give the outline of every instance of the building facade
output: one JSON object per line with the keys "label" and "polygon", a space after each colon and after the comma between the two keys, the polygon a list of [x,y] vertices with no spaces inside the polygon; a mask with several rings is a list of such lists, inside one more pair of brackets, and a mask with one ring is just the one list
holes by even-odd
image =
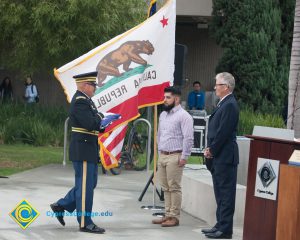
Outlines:
{"label": "building facade", "polygon": [[213,89],[215,82],[215,69],[218,62],[221,57],[223,52],[222,48],[217,45],[214,39],[210,36],[209,23],[212,17],[211,13],[213,8],[212,4],[212,0],[177,0],[177,15],[176,38],[176,43],[182,44],[187,47],[187,51],[185,67],[185,74],[182,85],[183,96],[183,100],[187,99],[188,92],[191,91],[193,82],[197,81],[201,82],[202,89],[206,91],[206,106],[208,110],[210,110],[214,102],[212,95]]}

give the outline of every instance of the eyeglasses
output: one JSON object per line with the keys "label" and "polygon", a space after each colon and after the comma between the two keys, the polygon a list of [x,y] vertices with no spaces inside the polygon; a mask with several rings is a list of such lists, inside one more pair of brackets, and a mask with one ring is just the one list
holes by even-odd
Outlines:
{"label": "eyeglasses", "polygon": [[217,86],[227,85],[228,84],[215,84],[215,88]]}

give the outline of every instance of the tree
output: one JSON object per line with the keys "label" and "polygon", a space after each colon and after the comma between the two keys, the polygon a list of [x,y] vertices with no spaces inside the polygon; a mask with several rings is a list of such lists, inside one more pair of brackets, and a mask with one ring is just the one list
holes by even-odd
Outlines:
{"label": "tree", "polygon": [[300,43],[299,45],[300,39],[300,0],[297,0],[295,8],[294,24],[293,41],[292,48],[290,65],[289,82],[289,87],[288,110],[288,128],[295,130],[295,136],[299,138],[300,136]]}
{"label": "tree", "polygon": [[45,70],[52,71],[52,69],[70,61],[104,42],[136,25],[145,19],[147,6],[144,1],[136,0],[119,1],[119,0],[52,0],[0,0],[0,24],[1,28],[0,43],[1,50],[0,65],[7,69],[14,70],[18,70],[25,73],[31,73]]}
{"label": "tree", "polygon": [[[288,51],[287,40],[282,39],[282,28],[283,14],[280,7],[289,8],[275,0],[266,0],[262,1],[258,0],[233,0],[229,1],[221,0],[213,0],[213,20],[211,25],[212,33],[216,39],[217,43],[221,45],[224,49],[224,54],[216,68],[216,72],[226,71],[230,72],[236,77],[236,94],[242,107],[247,107],[262,112],[281,113],[287,93],[288,65],[287,57]],[[287,27],[285,31],[291,31]]]}

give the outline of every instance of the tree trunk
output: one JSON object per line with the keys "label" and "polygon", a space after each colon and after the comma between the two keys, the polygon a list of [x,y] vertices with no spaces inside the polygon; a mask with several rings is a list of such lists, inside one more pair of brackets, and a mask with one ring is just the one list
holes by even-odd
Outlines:
{"label": "tree trunk", "polygon": [[296,0],[295,14],[294,21],[294,26],[293,41],[291,53],[290,69],[289,78],[289,88],[288,109],[288,115],[287,128],[295,130],[295,137],[300,138],[300,0]]}

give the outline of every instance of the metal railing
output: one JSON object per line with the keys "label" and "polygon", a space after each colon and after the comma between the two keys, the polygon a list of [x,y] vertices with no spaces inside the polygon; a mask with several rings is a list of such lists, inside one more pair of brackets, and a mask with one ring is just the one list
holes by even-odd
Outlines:
{"label": "metal railing", "polygon": [[148,172],[150,168],[150,164],[151,148],[151,126],[150,122],[147,119],[141,118],[136,120],[133,123],[134,127],[135,127],[137,123],[142,122],[146,123],[148,127],[148,138],[147,143],[146,160],[147,166],[146,168]]}

